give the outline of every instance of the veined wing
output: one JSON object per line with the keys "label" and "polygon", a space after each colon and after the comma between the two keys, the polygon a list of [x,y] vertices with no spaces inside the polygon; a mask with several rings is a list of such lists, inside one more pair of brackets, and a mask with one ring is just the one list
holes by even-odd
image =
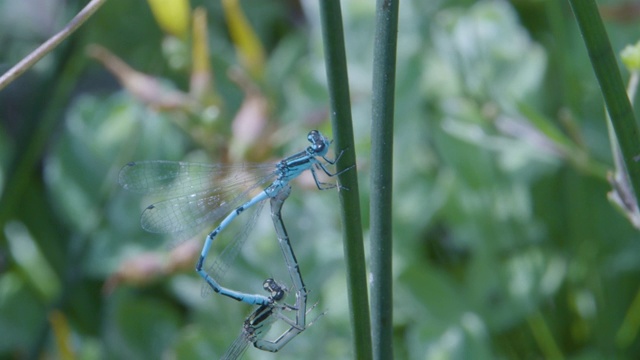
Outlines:
{"label": "veined wing", "polygon": [[249,188],[244,188],[238,184],[223,188],[212,189],[208,191],[182,196],[158,202],[147,207],[141,215],[141,224],[144,229],[153,233],[177,233],[186,231],[191,232],[196,231],[206,225],[216,225],[217,220],[226,215],[256,194],[256,190],[262,190],[259,186],[265,186],[274,176],[267,176],[254,182],[245,184]]}
{"label": "veined wing", "polygon": [[133,192],[150,195],[160,195],[166,198],[177,197],[183,195],[189,195],[222,188],[246,187],[248,183],[254,183],[270,174],[275,174],[275,164],[248,164],[228,165],[195,163],[158,160],[147,161],[131,162],[122,168],[119,174],[119,183],[125,189]]}
{"label": "veined wing", "polygon": [[213,225],[220,218],[255,194],[259,186],[264,186],[277,175],[273,165],[257,164],[230,166],[222,165],[164,161],[144,161],[127,164],[120,172],[119,181],[123,188],[136,192],[148,194],[157,194],[167,199],[148,206],[142,213],[141,224],[144,229],[153,233],[183,233],[192,235],[198,232],[206,225]]}
{"label": "veined wing", "polygon": [[244,355],[250,343],[249,334],[243,329],[241,333],[233,342],[226,351],[221,358],[223,360],[236,360],[240,359]]}
{"label": "veined wing", "polygon": [[[233,239],[214,260],[208,268],[206,272],[220,283],[222,283],[225,277],[226,272],[235,261],[246,240],[253,229],[264,206],[265,201],[255,204],[251,217],[247,220],[239,233],[235,235]],[[202,297],[206,297],[213,291],[211,287],[207,282],[203,282],[201,290]]]}
{"label": "veined wing", "polygon": [[269,308],[259,307],[246,319],[240,334],[230,346],[222,357],[223,360],[236,360],[241,358],[245,352],[249,344],[264,336],[266,331],[275,320],[275,314],[272,312],[278,310],[274,308]]}

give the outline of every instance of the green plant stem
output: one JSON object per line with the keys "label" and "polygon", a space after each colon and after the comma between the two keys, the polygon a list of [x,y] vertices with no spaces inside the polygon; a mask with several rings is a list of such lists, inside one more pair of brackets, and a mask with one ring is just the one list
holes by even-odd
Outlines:
{"label": "green plant stem", "polygon": [[610,116],[633,189],[637,202],[639,198],[640,170],[640,165],[633,158],[640,155],[640,138],[634,113],[629,100],[605,29],[596,4],[593,0],[569,0],[575,15],[604,98],[606,107]]}
{"label": "green plant stem", "polygon": [[[357,172],[354,168],[340,175],[339,179],[341,186],[346,190],[340,190],[341,214],[343,226],[344,252],[347,268],[347,282],[353,340],[354,358],[364,360],[372,358],[371,347],[371,330],[370,326],[366,270],[360,210]],[[336,149],[342,152],[342,156],[337,165],[337,170],[340,171],[356,164],[347,70],[340,2],[333,0],[320,0],[320,9],[329,93],[331,105],[331,118]]]}
{"label": "green plant stem", "polygon": [[376,8],[376,28],[373,61],[371,167],[370,224],[371,267],[372,281],[371,290],[373,358],[380,360],[393,358],[393,289],[392,266],[392,199],[393,141],[395,78],[398,16],[399,5],[397,0],[378,0]]}

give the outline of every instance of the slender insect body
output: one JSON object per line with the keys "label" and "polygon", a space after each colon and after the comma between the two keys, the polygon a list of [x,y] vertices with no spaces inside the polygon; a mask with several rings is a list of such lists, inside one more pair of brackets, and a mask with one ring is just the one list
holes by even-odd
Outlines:
{"label": "slender insect body", "polygon": [[[285,345],[311,325],[306,323],[306,315],[315,305],[307,311],[307,293],[297,261],[281,216],[281,209],[284,202],[290,193],[291,187],[287,185],[271,199],[271,215],[282,252],[295,290],[296,300],[295,305],[281,304],[287,292],[286,287],[272,279],[268,279],[263,282],[263,288],[271,294],[272,303],[258,306],[245,320],[240,334],[221,358],[227,360],[238,360],[244,353],[250,343],[256,348],[264,351],[279,352]],[[272,341],[264,338],[271,324],[278,320],[288,324],[289,328]],[[284,311],[295,312],[295,317],[292,319],[284,315]]]}
{"label": "slender insect body", "polygon": [[[291,191],[290,181],[309,169],[318,188],[322,190],[336,187],[336,185],[323,183],[317,178],[316,170],[321,170],[331,178],[350,168],[332,174],[325,166],[333,165],[340,159],[341,153],[333,160],[326,158],[331,142],[316,130],[311,130],[307,138],[311,145],[304,150],[282,160],[270,168],[263,165],[227,166],[165,161],[132,162],[123,167],[118,179],[123,188],[137,192],[171,196],[166,200],[149,205],[141,215],[141,225],[147,231],[161,233],[190,233],[201,229],[201,225],[214,222],[226,215],[214,230],[207,235],[195,268],[198,273],[206,282],[205,288],[238,301],[259,306],[244,320],[241,333],[224,355],[223,359],[239,359],[250,344],[259,349],[275,353],[313,323],[306,324],[306,315],[315,305],[307,311],[307,291],[294,253],[281,217],[281,207]],[[254,205],[258,205],[254,216],[236,238],[237,243],[243,242],[255,222],[263,201],[271,199],[271,215],[285,262],[295,291],[296,299],[294,306],[281,303],[289,289],[272,279],[265,280],[262,287],[269,295],[250,294],[226,288],[220,285],[213,275],[203,269],[206,258],[215,239],[235,218]],[[263,339],[267,330],[274,321],[282,321],[290,326],[274,340]],[[215,270],[222,271],[223,266],[215,262],[211,267]],[[284,315],[285,311],[296,313],[293,318]],[[264,190],[251,197],[259,187]],[[232,247],[230,246],[223,251],[223,255]],[[228,252],[236,255],[238,250]]]}
{"label": "slender insect body", "polygon": [[[216,237],[237,217],[251,207],[269,198],[275,198],[295,178],[305,171],[310,170],[319,189],[334,188],[334,184],[325,184],[319,181],[315,169],[321,169],[330,177],[340,174],[329,172],[324,163],[332,165],[341,157],[332,160],[325,158],[330,145],[329,140],[316,130],[311,130],[307,138],[311,145],[304,150],[280,161],[270,170],[263,165],[235,166],[207,165],[165,161],[131,162],[120,171],[119,182],[125,189],[145,193],[171,193],[176,197],[150,205],[143,211],[141,222],[144,229],[153,232],[190,232],[204,224],[214,222],[226,213],[227,215],[214,230],[207,235],[199,258],[196,265],[196,270],[214,292],[254,305],[268,305],[273,301],[267,296],[256,294],[248,294],[223,287],[203,268],[205,260]],[[270,182],[269,185],[252,198],[242,204],[242,199],[246,199],[259,187]],[[211,179],[223,185],[216,188]]]}

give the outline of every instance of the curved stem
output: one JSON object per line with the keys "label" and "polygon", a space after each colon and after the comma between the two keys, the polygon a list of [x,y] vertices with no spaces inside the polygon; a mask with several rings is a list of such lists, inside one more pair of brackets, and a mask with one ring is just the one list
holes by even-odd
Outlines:
{"label": "curved stem", "polygon": [[89,4],[76,15],[63,29],[48,40],[31,53],[25,57],[17,64],[0,77],[0,91],[17,78],[23,73],[29,69],[42,58],[56,48],[61,42],[67,38],[99,9],[106,0],[92,0]]}

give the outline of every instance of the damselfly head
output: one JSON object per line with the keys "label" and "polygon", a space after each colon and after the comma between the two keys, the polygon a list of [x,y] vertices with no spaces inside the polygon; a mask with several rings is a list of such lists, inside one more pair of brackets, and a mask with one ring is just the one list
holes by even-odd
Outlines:
{"label": "damselfly head", "polygon": [[308,141],[312,144],[309,149],[317,156],[324,156],[327,152],[330,145],[330,141],[325,137],[317,130],[311,130],[308,135]]}
{"label": "damselfly head", "polygon": [[288,289],[284,285],[280,284],[273,279],[268,277],[263,283],[263,289],[271,294],[271,300],[278,301],[284,298]]}

